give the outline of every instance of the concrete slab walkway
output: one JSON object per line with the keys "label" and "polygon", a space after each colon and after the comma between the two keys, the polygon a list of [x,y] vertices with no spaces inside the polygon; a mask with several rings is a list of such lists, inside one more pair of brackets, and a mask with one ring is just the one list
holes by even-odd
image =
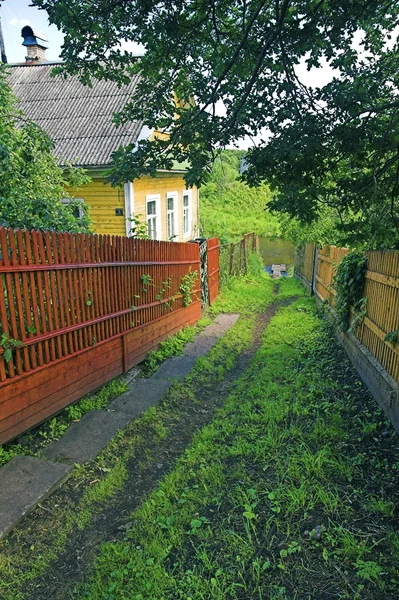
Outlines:
{"label": "concrete slab walkway", "polygon": [[118,430],[125,428],[132,419],[138,417],[151,407],[157,404],[163,395],[172,384],[173,379],[183,380],[193,368],[197,359],[211,350],[214,346],[236,322],[239,318],[239,314],[221,314],[190,343],[186,345],[183,356],[174,356],[165,361],[150,378],[130,380],[131,389],[112,402],[106,411],[94,410],[84,415],[78,423],[73,423],[62,438],[51,443],[42,453],[42,459],[26,456],[17,456],[0,470],[0,540],[25,515],[33,509],[68,478],[76,462],[82,464],[93,460],[112,439]]}
{"label": "concrete slab walkway", "polygon": [[83,416],[81,420],[77,423],[73,423],[61,439],[51,443],[41,455],[48,460],[65,463],[66,464],[85,463],[94,459],[112,439],[119,429],[123,429],[130,422],[131,418],[129,415],[121,413],[112,413],[105,411],[93,410]]}
{"label": "concrete slab walkway", "polygon": [[138,417],[151,407],[158,403],[162,396],[173,383],[167,379],[160,380],[152,379],[138,379],[133,387],[116,399],[109,405],[108,410],[125,413],[131,417]]}
{"label": "concrete slab walkway", "polygon": [[0,469],[0,539],[14,527],[26,514],[32,510],[68,478],[72,471],[72,466],[48,462],[29,456],[18,456]]}

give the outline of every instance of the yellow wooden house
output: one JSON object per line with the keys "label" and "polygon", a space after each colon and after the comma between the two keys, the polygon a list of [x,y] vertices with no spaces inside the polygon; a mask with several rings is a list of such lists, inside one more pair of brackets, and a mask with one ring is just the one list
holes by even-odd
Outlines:
{"label": "yellow wooden house", "polygon": [[[82,85],[76,76],[65,78],[50,75],[57,63],[44,61],[42,54],[39,60],[27,57],[27,62],[11,65],[8,80],[23,112],[46,131],[55,143],[54,152],[61,162],[67,162],[85,169],[93,181],[78,190],[67,190],[73,195],[89,206],[94,232],[115,235],[131,235],[131,215],[141,215],[140,219],[146,221],[148,234],[153,239],[162,240],[187,241],[198,236],[199,196],[197,188],[187,189],[184,180],[184,168],[178,165],[170,171],[158,171],[155,177],[145,176],[114,189],[106,180],[107,172],[112,164],[112,153],[121,146],[132,144],[155,134],[141,123],[131,122],[116,127],[113,121],[113,114],[120,111],[135,93],[139,77],[133,77],[129,84],[119,88],[113,81],[94,81],[92,87]],[[28,27],[24,27],[25,33],[34,37],[34,32]]]}

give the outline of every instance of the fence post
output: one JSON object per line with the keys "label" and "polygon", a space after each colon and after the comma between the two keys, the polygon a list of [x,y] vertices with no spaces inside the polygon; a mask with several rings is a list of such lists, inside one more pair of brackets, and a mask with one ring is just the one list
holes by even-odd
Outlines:
{"label": "fence post", "polygon": [[317,280],[318,260],[318,247],[315,243],[314,256],[313,274],[311,290],[311,295],[315,294],[316,292]]}
{"label": "fence post", "polygon": [[233,271],[234,252],[234,244],[232,241],[229,246],[230,255],[229,258],[229,276],[231,276]]}
{"label": "fence post", "polygon": [[246,250],[246,237],[244,236],[241,241],[241,247],[243,252],[242,253],[243,255],[241,263],[241,267],[243,271],[243,272],[247,273],[247,269]]}

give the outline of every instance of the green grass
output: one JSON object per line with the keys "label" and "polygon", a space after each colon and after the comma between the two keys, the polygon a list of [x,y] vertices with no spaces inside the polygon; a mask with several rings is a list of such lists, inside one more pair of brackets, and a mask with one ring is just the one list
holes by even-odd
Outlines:
{"label": "green grass", "polygon": [[273,300],[274,281],[265,271],[260,272],[250,273],[246,276],[230,277],[226,282],[221,291],[217,301],[211,308],[210,313],[214,315],[224,312],[238,312],[242,315],[248,317],[258,314],[267,308],[267,307]]}
{"label": "green grass", "polygon": [[[253,363],[214,420],[198,433],[178,465],[132,516],[134,526],[122,541],[102,544],[90,581],[81,588],[79,598],[94,600],[150,600],[303,599],[312,598],[385,599],[398,597],[399,537],[392,515],[398,487],[398,470],[384,447],[382,433],[388,429],[391,444],[394,436],[334,341],[330,327],[317,316],[312,299],[302,297],[291,306],[280,310],[267,329]],[[221,306],[244,308],[253,301],[259,308],[262,296],[255,284],[232,281],[228,294],[220,298]],[[281,282],[281,295],[296,295],[299,289],[293,281]],[[264,279],[264,297],[271,299],[271,284]],[[377,424],[371,433],[367,427],[369,421]]]}
{"label": "green grass", "polygon": [[[0,542],[0,597],[9,600],[20,600],[34,597],[34,582],[43,575],[64,548],[69,537],[74,530],[85,529],[102,509],[110,503],[126,482],[128,476],[127,463],[144,451],[148,460],[152,454],[156,455],[159,444],[167,438],[170,426],[181,418],[188,398],[195,398],[196,390],[205,385],[211,392],[214,384],[222,380],[234,365],[241,352],[249,346],[257,310],[251,310],[241,318],[206,356],[198,360],[194,369],[183,383],[175,383],[162,402],[129,425],[124,432],[118,434],[92,464],[75,467],[72,478],[58,491],[46,501],[43,509],[37,509],[35,518],[27,518],[8,536]],[[108,393],[119,391],[120,380],[115,380],[97,394],[86,398],[76,405],[67,409],[71,416],[82,414],[91,408],[103,408],[109,400]],[[266,280],[252,283],[259,298],[258,306],[261,311],[272,299],[272,283]],[[177,344],[172,338],[160,349],[163,356],[191,338],[192,331],[179,334]],[[231,309],[235,312],[241,311],[245,304],[236,293],[236,302],[230,302]],[[215,315],[224,309],[218,309],[219,302],[225,302],[223,294],[213,305]],[[207,316],[198,323],[200,328],[210,323],[212,318]],[[237,278],[232,285],[235,290],[242,286]]]}
{"label": "green grass", "polygon": [[[302,600],[311,599],[392,600],[398,597],[399,535],[395,519],[399,496],[399,463],[395,457],[396,436],[366,391],[341,351],[327,322],[319,318],[313,302],[294,279],[280,279],[277,301],[300,296],[291,307],[280,309],[262,336],[262,345],[250,366],[213,420],[196,435],[183,457],[136,512],[129,517],[134,526],[118,541],[106,542],[99,548],[95,565],[74,597],[89,600]],[[185,382],[174,384],[164,401],[134,422],[110,444],[92,465],[76,468],[71,481],[48,502],[40,520],[27,520],[0,544],[0,596],[12,600],[34,597],[35,582],[64,548],[71,531],[85,528],[123,487],[129,475],[127,465],[144,448],[156,458],[159,444],[168,439],[170,426],[180,418],[179,408],[202,387],[212,394],[214,384],[224,379],[242,352],[250,345],[256,316],[277,298],[272,294],[276,283],[264,273],[231,279],[210,311],[215,315],[223,311],[240,312],[243,316],[207,356],[201,358]],[[173,340],[164,351],[177,350]]]}

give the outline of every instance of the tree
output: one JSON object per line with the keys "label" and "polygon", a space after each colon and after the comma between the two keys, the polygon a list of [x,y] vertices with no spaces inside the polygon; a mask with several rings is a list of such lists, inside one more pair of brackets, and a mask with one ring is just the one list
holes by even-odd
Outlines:
{"label": "tree", "polygon": [[[119,150],[115,156],[114,182],[121,182],[161,168],[170,168],[174,159],[190,161],[187,183],[202,183],[209,168],[209,161],[219,149],[246,135],[261,136],[266,131],[265,139],[252,148],[247,157],[249,167],[244,176],[252,186],[266,180],[275,191],[273,206],[307,223],[319,219],[325,206],[334,211],[341,235],[347,242],[394,245],[399,236],[399,102],[398,98],[399,54],[395,31],[399,23],[399,4],[394,0],[191,0],[33,0],[35,5],[47,10],[51,20],[66,33],[63,54],[66,63],[62,72],[77,73],[87,84],[93,76],[122,82],[140,71],[139,92],[116,118],[117,122],[138,120],[157,130],[168,130],[169,140],[160,137]],[[299,79],[297,66],[304,61],[309,68],[321,66],[324,61],[336,70],[336,76],[325,87],[308,87]],[[120,40],[133,41],[144,45],[146,54],[138,61],[119,46]]]}
{"label": "tree", "polygon": [[[0,66],[0,225],[9,227],[35,229],[52,229],[62,231],[81,232],[88,231],[90,221],[84,206],[72,198],[69,204],[61,204],[60,199],[70,197],[65,188],[66,184],[78,187],[90,180],[83,172],[68,165],[61,168],[52,153],[53,143],[43,130],[24,116],[17,108],[17,102],[6,81],[6,69]],[[82,218],[76,216],[77,207],[84,213]]]}

